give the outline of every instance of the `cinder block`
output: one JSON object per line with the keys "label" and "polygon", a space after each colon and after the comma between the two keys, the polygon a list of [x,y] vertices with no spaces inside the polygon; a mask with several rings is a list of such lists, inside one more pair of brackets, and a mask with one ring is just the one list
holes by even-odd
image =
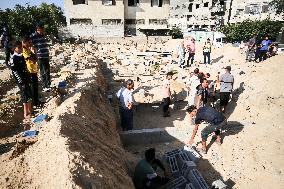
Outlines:
{"label": "cinder block", "polygon": [[189,157],[192,161],[197,162],[201,157],[193,148],[185,145],[184,147],[184,151],[186,151]]}
{"label": "cinder block", "polygon": [[165,156],[168,158],[169,157],[178,155],[180,153],[180,149],[176,149],[165,153]]}
{"label": "cinder block", "polygon": [[188,183],[185,188],[186,189],[195,189],[195,188],[192,183]]}
{"label": "cinder block", "polygon": [[185,177],[186,179],[187,177],[187,176],[190,170],[195,169],[196,169],[196,165],[195,162],[191,161],[185,161],[181,167],[180,175]]}
{"label": "cinder block", "polygon": [[175,156],[172,156],[168,158],[168,162],[170,166],[170,169],[173,176],[177,176],[179,172],[179,169],[177,161]]}
{"label": "cinder block", "polygon": [[184,162],[187,161],[191,161],[191,157],[190,159],[189,154],[187,151],[181,150],[179,154],[180,159]]}
{"label": "cinder block", "polygon": [[195,188],[200,189],[209,189],[209,187],[202,176],[197,169],[192,169],[194,170],[190,170],[187,178],[188,178],[189,181],[193,184]]}
{"label": "cinder block", "polygon": [[226,189],[227,187],[226,183],[225,185],[223,181],[219,179],[220,180],[217,180],[212,183],[212,187],[214,187],[216,189]]}
{"label": "cinder block", "polygon": [[179,177],[169,182],[166,187],[168,189],[175,189],[184,188],[187,183],[187,180],[182,176],[180,177]]}

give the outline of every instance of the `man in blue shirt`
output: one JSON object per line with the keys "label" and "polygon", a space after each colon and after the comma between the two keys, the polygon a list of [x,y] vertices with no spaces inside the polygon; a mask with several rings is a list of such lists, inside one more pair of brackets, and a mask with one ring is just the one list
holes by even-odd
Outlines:
{"label": "man in blue shirt", "polygon": [[197,132],[199,125],[202,121],[206,121],[210,124],[204,128],[201,132],[202,144],[202,153],[206,154],[206,141],[208,137],[208,135],[214,132],[217,137],[216,142],[221,145],[221,134],[220,130],[226,123],[226,117],[221,113],[214,109],[215,108],[205,106],[198,109],[197,110],[196,106],[192,105],[187,108],[187,112],[192,116],[190,117],[196,116],[195,121],[195,127],[193,131],[192,136],[189,142],[188,142],[190,145],[194,143],[194,138]]}
{"label": "man in blue shirt", "polygon": [[267,56],[267,54],[269,47],[270,46],[272,42],[268,39],[268,36],[266,36],[264,40],[261,42],[260,55],[259,60],[260,62],[264,60],[266,60]]}

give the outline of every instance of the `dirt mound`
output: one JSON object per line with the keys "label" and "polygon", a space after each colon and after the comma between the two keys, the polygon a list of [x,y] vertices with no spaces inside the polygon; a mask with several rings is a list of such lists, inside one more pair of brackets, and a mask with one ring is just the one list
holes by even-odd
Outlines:
{"label": "dirt mound", "polygon": [[116,115],[112,107],[107,98],[106,91],[108,87],[107,83],[102,73],[98,62],[92,62],[90,67],[83,69],[72,71],[74,76],[69,94],[60,105],[56,104],[56,97],[49,97],[48,101],[41,113],[49,115],[49,121],[40,125],[38,140],[36,143],[28,145],[24,144],[18,144],[15,137],[8,139],[0,147],[7,150],[1,151],[0,162],[0,184],[1,188],[100,188],[122,188],[120,189],[134,188],[131,179],[128,175],[127,164],[127,154],[122,147],[118,133],[116,129]]}

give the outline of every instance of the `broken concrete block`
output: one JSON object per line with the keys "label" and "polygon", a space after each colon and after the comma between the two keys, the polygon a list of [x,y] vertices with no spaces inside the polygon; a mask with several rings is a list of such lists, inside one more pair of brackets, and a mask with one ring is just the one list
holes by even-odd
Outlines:
{"label": "broken concrete block", "polygon": [[187,178],[189,179],[187,180],[190,180],[195,188],[202,189],[209,189],[209,187],[202,176],[197,169],[192,169],[194,170],[190,170],[190,171]]}
{"label": "broken concrete block", "polygon": [[214,189],[226,189],[227,185],[226,184],[225,185],[223,181],[219,179],[220,180],[217,180],[212,183],[212,187],[214,187]]}

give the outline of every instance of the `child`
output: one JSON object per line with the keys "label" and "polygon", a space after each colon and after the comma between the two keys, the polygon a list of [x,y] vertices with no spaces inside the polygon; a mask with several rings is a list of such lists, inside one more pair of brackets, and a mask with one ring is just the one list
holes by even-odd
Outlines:
{"label": "child", "polygon": [[24,117],[26,120],[30,119],[31,114],[32,110],[31,99],[31,92],[29,82],[29,76],[24,58],[21,53],[22,53],[22,44],[20,41],[16,41],[14,45],[13,46],[13,53],[11,57],[10,63],[10,67],[12,71],[12,75],[13,75],[20,90],[21,94],[21,98],[23,103],[24,111]]}
{"label": "child", "polygon": [[33,106],[37,106],[41,104],[39,104],[38,95],[38,77],[37,75],[38,71],[37,62],[36,64],[37,58],[35,53],[35,50],[32,45],[32,41],[30,37],[25,37],[22,42],[23,46],[23,55],[25,59],[27,67],[27,69],[29,73],[31,81],[30,83],[31,87],[31,91],[32,97]]}

